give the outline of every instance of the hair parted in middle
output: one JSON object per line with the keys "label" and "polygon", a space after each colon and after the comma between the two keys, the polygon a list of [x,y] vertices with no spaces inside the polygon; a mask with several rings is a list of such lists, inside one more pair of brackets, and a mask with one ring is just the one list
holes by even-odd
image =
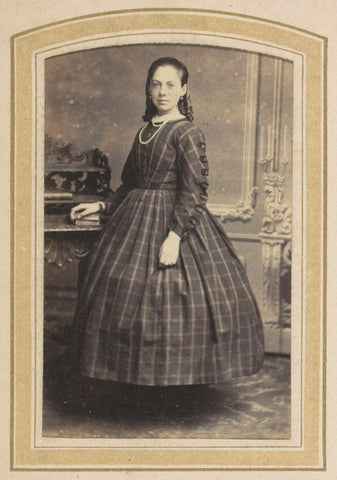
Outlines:
{"label": "hair parted in middle", "polygon": [[[168,65],[174,67],[177,71],[181,73],[181,85],[188,85],[188,81],[189,75],[188,71],[185,65],[174,57],[161,57],[153,62],[149,68],[148,73],[145,92],[146,94],[146,106],[145,113],[143,116],[143,121],[150,121],[157,112],[157,110],[149,94],[149,90],[150,82],[155,72],[159,67]],[[193,109],[191,103],[190,97],[188,89],[186,93],[182,98],[179,99],[178,106],[179,112],[186,117],[189,121],[193,122]]]}

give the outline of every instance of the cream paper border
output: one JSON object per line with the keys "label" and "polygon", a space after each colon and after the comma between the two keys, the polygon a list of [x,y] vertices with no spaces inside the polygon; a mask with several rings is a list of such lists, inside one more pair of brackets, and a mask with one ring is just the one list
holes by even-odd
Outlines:
{"label": "cream paper border", "polygon": [[[324,446],[320,435],[322,431],[322,359],[319,354],[324,346],[321,318],[322,299],[312,294],[323,290],[322,269],[322,237],[322,170],[324,163],[322,122],[324,118],[323,98],[324,58],[325,39],[306,32],[300,32],[280,25],[208,11],[164,10],[129,11],[83,18],[16,35],[12,40],[13,66],[13,138],[13,234],[14,244],[12,261],[14,277],[13,292],[13,372],[12,469],[53,469],[58,468],[81,469],[191,469],[271,469],[290,468],[324,469]],[[113,34],[126,35],[136,32],[154,33],[153,25],[162,32],[172,32],[172,23],[175,31],[221,37],[230,37],[254,43],[267,52],[266,45],[283,50],[284,57],[295,52],[304,57],[305,126],[306,176],[305,200],[310,199],[310,208],[305,213],[305,223],[310,234],[306,239],[304,251],[306,255],[304,293],[307,297],[305,316],[307,326],[304,341],[305,366],[304,373],[303,445],[295,449],[283,447],[260,450],[252,443],[244,448],[211,448],[205,444],[186,448],[179,447],[176,441],[171,440],[171,446],[146,448],[116,446],[112,448],[102,448],[72,446],[55,448],[36,446],[33,406],[38,396],[32,387],[32,377],[38,385],[34,357],[35,321],[32,325],[26,320],[35,315],[35,305],[30,295],[38,283],[33,266],[35,259],[41,259],[31,247],[35,248],[36,228],[35,208],[37,204],[34,184],[30,189],[26,179],[36,180],[36,174],[41,177],[41,170],[32,163],[39,145],[32,142],[36,111],[32,101],[36,84],[35,57],[47,50],[80,42],[74,49],[80,49],[86,36],[89,41],[96,37],[109,37]],[[37,343],[36,357],[41,359],[41,343]],[[37,100],[39,110],[44,98],[38,91]],[[37,245],[41,250],[41,234]],[[42,408],[37,402],[37,412]],[[20,169],[14,166],[20,161]],[[30,246],[26,238],[32,238]],[[31,284],[31,290],[26,288],[27,284]],[[28,364],[32,368],[27,372]],[[41,150],[38,155],[41,160]]]}

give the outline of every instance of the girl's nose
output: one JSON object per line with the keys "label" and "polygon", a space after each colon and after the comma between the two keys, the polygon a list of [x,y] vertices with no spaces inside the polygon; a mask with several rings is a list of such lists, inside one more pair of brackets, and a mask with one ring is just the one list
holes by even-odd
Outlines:
{"label": "girl's nose", "polygon": [[160,95],[165,95],[166,93],[166,87],[165,86],[161,86],[160,90],[159,94],[160,92]]}

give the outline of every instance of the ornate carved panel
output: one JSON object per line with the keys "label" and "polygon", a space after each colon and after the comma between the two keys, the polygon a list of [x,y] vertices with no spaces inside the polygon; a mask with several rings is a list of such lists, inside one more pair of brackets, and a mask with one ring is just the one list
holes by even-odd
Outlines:
{"label": "ornate carved panel", "polygon": [[81,233],[73,232],[59,232],[55,233],[45,233],[44,255],[45,259],[48,263],[52,263],[58,267],[62,267],[76,259],[80,259],[86,256],[90,252],[95,236],[95,232],[85,232]]}
{"label": "ornate carved panel", "polygon": [[272,122],[266,126],[260,125],[259,146],[260,155],[257,163],[262,167],[263,173],[265,200],[265,215],[262,220],[260,236],[262,244],[263,278],[263,306],[262,311],[264,322],[282,328],[290,325],[291,262],[291,232],[292,228],[291,213],[291,206],[283,201],[287,166],[289,162],[288,150],[288,125],[282,126],[281,120],[283,65],[283,60],[275,58],[274,71],[274,82]]}
{"label": "ornate carved panel", "polygon": [[108,163],[108,158],[97,148],[86,152],[74,153],[72,144],[64,144],[60,145],[59,142],[47,135],[45,137],[45,189],[47,192],[56,190],[70,192],[74,194],[89,195],[99,195],[108,191],[110,183],[111,172]]}

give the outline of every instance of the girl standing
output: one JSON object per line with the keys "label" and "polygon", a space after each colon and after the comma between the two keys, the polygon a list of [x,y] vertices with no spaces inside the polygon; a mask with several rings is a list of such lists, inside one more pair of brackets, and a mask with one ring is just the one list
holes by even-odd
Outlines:
{"label": "girl standing", "polygon": [[156,60],[150,67],[146,84],[146,111],[143,118],[146,123],[138,132],[122,172],[122,183],[114,195],[102,202],[78,205],[71,210],[71,218],[79,218],[93,212],[104,211],[108,219],[91,253],[79,298],[75,321],[75,344],[82,374],[87,377],[135,384],[160,386],[222,383],[230,378],[255,374],[263,363],[263,332],[260,314],[248,282],[245,270],[221,225],[207,210],[208,168],[204,135],[192,122],[192,111],[188,94],[188,70],[178,59],[167,57]]}

